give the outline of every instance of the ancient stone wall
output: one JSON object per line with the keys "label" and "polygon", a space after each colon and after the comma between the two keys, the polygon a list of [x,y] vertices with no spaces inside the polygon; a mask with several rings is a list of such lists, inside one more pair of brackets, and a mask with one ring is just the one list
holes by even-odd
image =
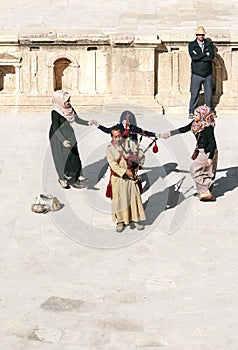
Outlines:
{"label": "ancient stone wall", "polygon": [[[75,37],[60,37],[56,35],[19,35],[15,40],[1,39],[0,48],[0,103],[3,110],[22,110],[37,111],[50,109],[53,90],[64,89],[70,92],[74,105],[83,108],[90,106],[99,106],[104,103],[117,102],[131,102],[148,106],[156,110],[167,113],[182,112],[186,113],[188,109],[190,77],[190,59],[187,48],[190,38],[183,40],[170,37],[161,38],[157,35],[147,37],[143,36],[139,37],[123,35],[118,36],[106,35],[87,35]],[[217,110],[236,110],[238,86],[237,72],[238,48],[237,41],[232,42],[229,37],[220,39],[216,37],[213,41],[216,53],[213,63],[213,103]],[[200,94],[200,103],[203,103],[203,90]]]}

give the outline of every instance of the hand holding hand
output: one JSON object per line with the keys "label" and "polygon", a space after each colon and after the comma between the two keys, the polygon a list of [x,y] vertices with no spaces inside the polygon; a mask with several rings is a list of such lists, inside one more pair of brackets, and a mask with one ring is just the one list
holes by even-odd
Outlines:
{"label": "hand holding hand", "polygon": [[170,137],[171,136],[170,132],[168,132],[160,134],[160,138],[166,139]]}
{"label": "hand holding hand", "polygon": [[95,125],[96,120],[94,119],[92,119],[88,121],[88,125],[91,126],[91,125]]}
{"label": "hand holding hand", "polygon": [[90,120],[89,119],[88,125],[95,125],[97,128],[99,125],[99,123],[94,119]]}
{"label": "hand holding hand", "polygon": [[63,146],[67,148],[71,147],[71,143],[67,140],[64,140],[63,142]]}

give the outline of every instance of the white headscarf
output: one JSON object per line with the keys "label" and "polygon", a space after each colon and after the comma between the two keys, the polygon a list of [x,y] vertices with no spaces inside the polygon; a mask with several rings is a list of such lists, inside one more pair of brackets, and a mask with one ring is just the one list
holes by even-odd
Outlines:
{"label": "white headscarf", "polygon": [[65,107],[65,102],[67,102],[70,97],[69,93],[63,90],[56,90],[53,95],[53,101],[52,99],[53,105],[53,109],[55,110],[71,123],[75,121],[75,112],[71,105],[71,103],[69,107]]}

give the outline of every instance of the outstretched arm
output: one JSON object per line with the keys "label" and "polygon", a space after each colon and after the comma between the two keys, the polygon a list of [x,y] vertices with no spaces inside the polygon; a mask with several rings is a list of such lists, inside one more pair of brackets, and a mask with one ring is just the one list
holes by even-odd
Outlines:
{"label": "outstretched arm", "polygon": [[106,127],[102,125],[101,125],[94,119],[90,121],[90,125],[95,125],[97,128],[105,133],[109,134],[111,131],[111,127]]}
{"label": "outstretched arm", "polygon": [[99,124],[98,129],[104,132],[105,133],[109,134],[111,131],[111,127],[108,128],[102,125],[100,125]]}
{"label": "outstretched arm", "polygon": [[181,127],[177,129],[172,130],[168,132],[159,134],[159,137],[165,139],[169,138],[168,137],[182,133],[187,133],[185,132],[191,131],[191,129],[193,121],[191,122],[187,125],[183,127]]}
{"label": "outstretched arm", "polygon": [[143,130],[143,129],[135,125],[131,125],[130,127],[131,131],[136,133],[138,134],[142,134],[146,136],[154,137],[158,137],[159,136],[158,134],[147,130]]}

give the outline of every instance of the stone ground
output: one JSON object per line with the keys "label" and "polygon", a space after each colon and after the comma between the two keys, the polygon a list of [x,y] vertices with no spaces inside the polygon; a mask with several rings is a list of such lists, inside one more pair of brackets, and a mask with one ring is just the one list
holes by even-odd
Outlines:
{"label": "stone ground", "polygon": [[[216,136],[220,154],[215,190],[216,201],[208,203],[199,202],[193,195],[194,191],[189,174],[190,154],[194,146],[194,139],[190,133],[158,142],[160,153],[147,152],[144,174],[145,191],[142,197],[147,210],[147,225],[143,234],[129,227],[121,234],[115,233],[110,214],[110,202],[104,196],[108,175],[104,155],[110,137],[93,127],[75,126],[85,174],[90,178],[84,189],[63,191],[58,184],[48,147],[49,113],[29,113],[21,114],[5,113],[0,115],[1,123],[0,169],[1,187],[1,245],[0,348],[6,350],[59,350],[111,350],[158,349],[181,350],[236,350],[238,341],[237,263],[238,236],[237,201],[238,187],[238,139],[233,131],[237,130],[238,120],[234,114],[219,115],[216,128]],[[136,113],[139,125],[155,131],[164,131],[176,126],[185,125],[189,120],[183,115],[160,116],[138,106],[133,109]],[[56,195],[64,205],[57,213],[35,214],[29,209],[36,195],[45,191]],[[110,125],[116,121],[120,106],[98,111],[87,111],[90,117],[94,115],[101,122]],[[143,140],[145,147],[149,140]]]}
{"label": "stone ground", "polygon": [[31,34],[42,32],[47,36],[53,35],[57,31],[58,35],[62,31],[65,33],[74,32],[77,36],[80,32],[89,33],[112,34],[124,33],[140,35],[160,35],[162,40],[168,39],[167,35],[175,39],[178,36],[183,38],[189,35],[193,40],[195,28],[199,25],[204,25],[209,33],[213,38],[221,39],[230,35],[236,37],[238,27],[236,14],[238,5],[236,0],[196,1],[186,1],[170,0],[166,1],[156,0],[146,2],[141,0],[121,0],[122,1],[106,0],[91,1],[83,0],[69,0],[65,1],[43,0],[39,2],[34,2],[30,0],[5,1],[1,0],[0,27],[1,31],[0,35],[11,37],[14,33],[18,33],[22,34],[27,33]]}
{"label": "stone ground", "polygon": [[[233,130],[237,130],[238,122],[236,116],[231,114],[218,115],[216,133],[220,155],[215,189],[216,201],[211,203],[201,203],[194,198],[191,180],[188,173],[190,162],[189,155],[194,145],[192,135],[177,136],[166,141],[159,141],[160,152],[154,155],[148,150],[144,178],[145,191],[143,197],[147,214],[146,230],[140,233],[128,227],[121,235],[115,234],[110,215],[110,203],[104,196],[108,173],[104,156],[109,137],[95,129],[76,126],[85,175],[89,176],[89,184],[80,190],[70,190],[66,193],[58,185],[48,147],[49,113],[29,113],[21,114],[1,113],[0,175],[1,181],[1,245],[0,348],[6,350],[132,350],[136,349],[149,350],[159,349],[180,350],[236,350],[238,341],[237,269],[238,228],[237,209],[238,161],[237,152],[238,140]],[[34,3],[30,0],[6,1],[1,0],[0,29],[0,38],[11,40],[19,34],[43,33],[47,37],[60,32],[78,35],[79,32],[108,34],[119,33],[158,35],[164,40],[169,37],[193,38],[195,26],[203,24],[212,38],[237,37],[237,1],[194,1],[190,2],[172,1],[130,1],[130,8],[127,1],[57,1],[44,0]],[[182,115],[161,117],[137,107],[136,112],[140,125],[158,131],[168,130],[171,125],[180,126],[189,121]],[[47,191],[58,196],[64,206],[58,212],[38,215],[31,212],[30,207],[36,195]],[[109,124],[118,120],[109,108],[105,114],[99,111],[91,111],[99,120]]]}

